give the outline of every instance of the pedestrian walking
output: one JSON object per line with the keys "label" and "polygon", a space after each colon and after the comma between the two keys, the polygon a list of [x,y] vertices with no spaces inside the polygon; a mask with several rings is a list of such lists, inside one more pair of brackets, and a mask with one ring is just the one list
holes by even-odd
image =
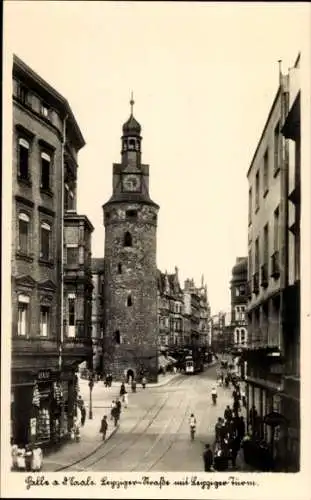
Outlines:
{"label": "pedestrian walking", "polygon": [[81,411],[81,427],[83,427],[85,423],[86,417],[86,410],[84,405],[83,403],[80,409]]}
{"label": "pedestrian walking", "polygon": [[232,411],[229,406],[228,404],[224,412],[224,418],[229,421],[232,420]]}
{"label": "pedestrian walking", "polygon": [[131,385],[131,389],[133,393],[136,393],[136,382],[133,378]]}
{"label": "pedestrian walking", "polygon": [[123,396],[123,400],[124,406],[126,409],[128,406],[128,394],[126,390]]}
{"label": "pedestrian walking", "polygon": [[30,445],[28,443],[25,448],[25,467],[26,471],[31,471],[32,453],[32,449]]}
{"label": "pedestrian walking", "polygon": [[205,450],[203,454],[204,468],[205,472],[210,472],[213,464],[213,454],[209,444],[206,444],[205,446]]}
{"label": "pedestrian walking", "polygon": [[142,380],[142,388],[145,389],[147,382],[146,377],[143,377]]}
{"label": "pedestrian walking", "polygon": [[122,382],[120,389],[120,397],[122,397],[126,391],[124,382]]}
{"label": "pedestrian walking", "polygon": [[220,441],[221,435],[222,423],[222,419],[219,417],[217,422],[215,426],[215,438],[216,442]]}
{"label": "pedestrian walking", "polygon": [[106,436],[106,435],[108,428],[107,415],[103,416],[101,423],[100,431],[98,432],[102,433],[102,439],[105,440]]}
{"label": "pedestrian walking", "polygon": [[240,447],[240,442],[238,437],[234,437],[231,443],[231,455],[232,467],[236,467],[236,460]]}
{"label": "pedestrian walking", "polygon": [[237,431],[240,441],[240,443],[243,439],[245,435],[246,425],[245,427],[245,422],[243,416],[240,416],[237,426]]}
{"label": "pedestrian walking", "polygon": [[37,472],[41,470],[43,461],[43,453],[41,448],[39,447],[35,447],[37,448],[33,448],[32,453],[31,469],[33,472]]}
{"label": "pedestrian walking", "polygon": [[114,413],[115,413],[114,411],[116,407],[116,403],[114,399],[111,404],[111,420],[115,419],[114,418]]}

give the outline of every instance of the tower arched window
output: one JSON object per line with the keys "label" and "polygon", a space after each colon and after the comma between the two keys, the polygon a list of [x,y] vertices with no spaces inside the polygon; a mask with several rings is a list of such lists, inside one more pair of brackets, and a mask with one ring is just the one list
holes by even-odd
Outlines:
{"label": "tower arched window", "polygon": [[128,148],[130,150],[135,150],[136,146],[136,140],[134,139],[129,139]]}
{"label": "tower arched window", "polygon": [[114,333],[114,339],[116,344],[120,344],[121,341],[120,332],[121,331],[117,330]]}
{"label": "tower arched window", "polygon": [[130,307],[132,306],[132,298],[130,293],[127,298],[127,306]]}
{"label": "tower arched window", "polygon": [[127,247],[132,247],[132,237],[130,233],[130,232],[127,231],[124,236],[124,246]]}

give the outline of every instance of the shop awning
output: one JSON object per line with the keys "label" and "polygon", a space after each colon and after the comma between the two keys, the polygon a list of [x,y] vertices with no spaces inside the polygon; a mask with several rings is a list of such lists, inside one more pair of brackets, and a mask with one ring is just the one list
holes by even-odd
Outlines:
{"label": "shop awning", "polygon": [[286,424],[287,422],[287,420],[285,416],[277,412],[273,411],[265,416],[263,420],[265,424],[271,426],[271,427],[275,427],[279,425]]}
{"label": "shop awning", "polygon": [[161,368],[165,368],[170,364],[171,364],[164,356],[160,355],[158,358],[159,367]]}
{"label": "shop awning", "polygon": [[176,364],[177,362],[177,360],[173,357],[171,356],[167,356],[167,360],[169,361],[169,364]]}

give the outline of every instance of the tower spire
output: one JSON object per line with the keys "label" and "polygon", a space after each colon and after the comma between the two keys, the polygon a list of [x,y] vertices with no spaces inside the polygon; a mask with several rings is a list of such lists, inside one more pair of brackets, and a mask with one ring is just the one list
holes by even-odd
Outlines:
{"label": "tower spire", "polygon": [[133,90],[131,93],[131,98],[130,102],[131,108],[131,115],[133,115],[133,107],[135,103],[133,96]]}

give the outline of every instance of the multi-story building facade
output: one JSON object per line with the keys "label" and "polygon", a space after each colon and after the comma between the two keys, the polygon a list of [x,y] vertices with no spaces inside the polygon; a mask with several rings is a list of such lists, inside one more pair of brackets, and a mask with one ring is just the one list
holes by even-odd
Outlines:
{"label": "multi-story building facade", "polygon": [[[289,145],[282,133],[286,117],[290,120],[289,112],[289,76],[280,74],[280,84],[262,134],[248,172],[249,192],[249,213],[248,260],[249,292],[248,311],[247,386],[249,406],[255,405],[261,420],[260,434],[270,442],[275,458],[287,455],[281,449],[287,439],[289,422],[293,417],[285,414],[285,407],[280,396],[284,393],[284,375],[287,369],[297,373],[299,369],[299,350],[290,339],[298,335],[299,327],[297,303],[299,294],[299,198],[299,174],[300,168],[299,139],[296,144],[296,177],[289,189]],[[275,418],[279,418],[279,425],[273,433],[267,416],[275,411]],[[291,274],[291,285],[289,287],[290,255],[295,255],[294,264]],[[288,297],[295,297],[294,305]],[[296,380],[291,386],[297,385]]]}
{"label": "multi-story building facade", "polygon": [[247,317],[246,313],[247,301],[247,284],[248,280],[247,261],[247,257],[240,257],[236,259],[236,263],[232,270],[232,276],[230,284],[231,298],[231,326],[233,337],[233,351],[236,355],[235,360],[237,366],[237,370],[243,379],[244,378],[245,370],[244,362],[240,358],[239,354],[241,350],[247,343]]}
{"label": "multi-story building facade", "polygon": [[158,269],[158,313],[159,335],[159,346],[164,347],[171,348],[175,346],[183,345],[183,296],[179,281],[178,272],[178,268],[175,266],[175,273],[169,274],[166,272],[162,273]]}
{"label": "multi-story building facade", "polygon": [[187,279],[184,283],[183,295],[184,305],[184,345],[194,344],[206,347],[208,346],[210,318],[210,308],[207,295],[207,288],[202,279],[201,287],[196,287],[193,279]]}
{"label": "multi-story building facade", "polygon": [[[73,212],[67,214],[67,208],[75,209],[75,188],[77,176],[77,153],[84,145],[84,140],[67,100],[15,55],[13,65],[13,149],[12,186],[13,190],[11,271],[12,275],[12,339],[11,400],[12,442],[24,445],[29,442],[40,442],[42,446],[58,439],[69,431],[73,421],[76,385],[75,371],[79,362],[90,359],[91,350],[88,326],[90,309],[84,309],[84,298],[80,304],[77,319],[81,320],[78,331],[68,331],[65,322],[70,313],[66,311],[65,292],[73,284],[69,282],[73,272],[85,290],[88,286],[88,277],[91,226],[86,217],[80,216],[79,225],[82,229],[78,245],[87,252],[85,260],[80,249],[79,267],[71,270],[63,262],[65,241],[69,244],[71,231],[76,222]],[[71,206],[65,204],[65,181],[70,172],[71,179],[70,194]]]}
{"label": "multi-story building facade", "polygon": [[285,322],[286,330],[284,338],[284,349],[285,365],[283,381],[283,390],[280,395],[282,412],[288,420],[287,432],[284,438],[284,452],[288,458],[288,469],[299,470],[300,442],[300,221],[301,217],[300,210],[300,192],[301,188],[300,177],[301,172],[300,159],[300,54],[293,67],[289,71],[289,99],[288,112],[281,132],[288,141],[289,145],[288,197],[288,280],[285,292]]}
{"label": "multi-story building facade", "polygon": [[114,377],[128,376],[141,377],[143,373],[149,381],[156,381],[158,374],[158,326],[157,291],[156,240],[158,205],[151,200],[149,193],[149,166],[141,162],[141,127],[133,115],[133,101],[131,101],[132,111],[129,119],[123,126],[121,163],[113,165],[113,195],[103,206],[105,231],[105,266],[104,289],[105,313],[104,321],[105,359],[105,368],[112,373]]}
{"label": "multi-story building facade", "polygon": [[104,373],[103,356],[104,321],[104,258],[92,258],[92,280],[93,284],[92,305],[92,339],[94,351],[93,366],[94,371],[100,374]]}

